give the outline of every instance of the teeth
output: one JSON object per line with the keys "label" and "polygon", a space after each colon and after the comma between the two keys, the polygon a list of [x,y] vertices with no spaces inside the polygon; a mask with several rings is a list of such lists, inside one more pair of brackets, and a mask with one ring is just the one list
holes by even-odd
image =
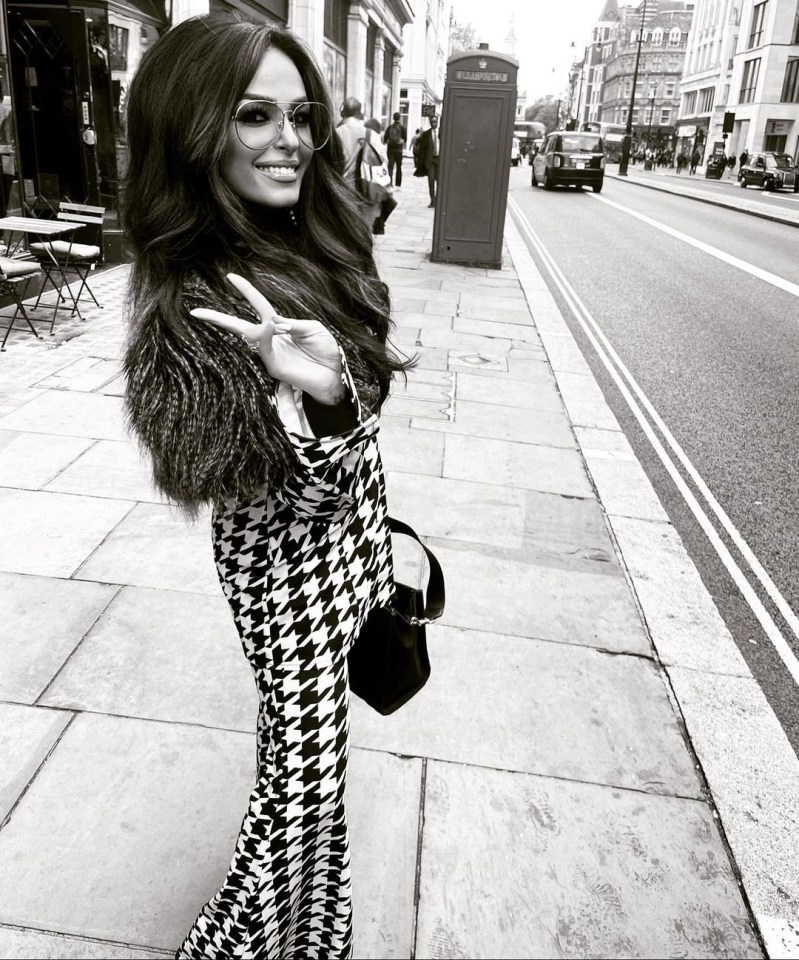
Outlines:
{"label": "teeth", "polygon": [[285,176],[295,173],[295,167],[280,167],[272,165],[264,165],[257,168],[263,171],[274,173],[278,175]]}

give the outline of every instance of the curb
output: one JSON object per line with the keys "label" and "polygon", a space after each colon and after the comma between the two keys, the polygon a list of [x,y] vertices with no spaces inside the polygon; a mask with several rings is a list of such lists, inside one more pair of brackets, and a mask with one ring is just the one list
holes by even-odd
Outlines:
{"label": "curb", "polygon": [[635,178],[631,179],[607,172],[604,176],[609,177],[618,182],[624,182],[631,183],[644,188],[658,191],[719,207],[793,227],[799,227],[799,221],[790,220],[764,212],[747,209],[725,201],[710,197],[706,198],[676,190],[664,185],[653,183],[643,182]]}

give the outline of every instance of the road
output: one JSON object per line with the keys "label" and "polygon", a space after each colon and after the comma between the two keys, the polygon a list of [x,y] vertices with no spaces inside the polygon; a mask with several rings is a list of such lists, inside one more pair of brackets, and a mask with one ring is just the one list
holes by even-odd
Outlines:
{"label": "road", "polygon": [[[530,248],[587,360],[738,645],[794,746],[799,753],[799,661],[794,660],[793,677],[752,607],[706,536],[593,347],[548,267],[547,255],[553,260],[686,455],[696,475],[683,465],[679,470],[694,491],[698,475],[730,519],[726,530],[703,501],[707,515],[769,614],[788,655],[799,656],[799,597],[799,402],[799,229],[607,178],[602,195],[562,188],[551,192],[531,188],[529,166],[511,170],[510,195],[541,244]],[[776,589],[769,595],[753,570],[759,562]],[[751,549],[755,564],[747,563],[737,536]],[[707,189],[738,190],[733,184],[708,184]],[[793,206],[793,194],[783,200]]]}

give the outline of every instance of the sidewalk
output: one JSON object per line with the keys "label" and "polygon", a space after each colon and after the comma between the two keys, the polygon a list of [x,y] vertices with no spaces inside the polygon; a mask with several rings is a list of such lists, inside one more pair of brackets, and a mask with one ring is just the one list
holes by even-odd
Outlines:
{"label": "sidewalk", "polygon": [[[411,177],[407,177],[377,253],[383,278],[391,285],[399,345],[419,352],[420,366],[388,403],[381,431],[391,511],[414,526],[436,551],[448,581],[444,623],[429,630],[433,676],[424,691],[395,715],[384,719],[354,700],[348,797],[352,842],[357,957],[760,957],[799,917],[790,799],[782,811],[786,840],[764,850],[765,810],[747,820],[739,808],[760,803],[772,778],[797,795],[798,780],[733,644],[509,218],[501,272],[430,263],[433,211],[427,209],[426,182]],[[224,876],[254,774],[255,689],[213,567],[207,517],[190,527],[158,498],[122,424],[119,366],[126,267],[97,276],[93,285],[106,308],[62,328],[60,346],[14,332],[0,361],[0,602],[3,612],[0,640],[0,957],[132,958],[171,955],[199,907]],[[732,859],[704,775],[708,769],[724,794],[725,772],[741,778],[730,808]],[[747,757],[736,723],[752,720],[751,703],[768,769]],[[702,711],[709,676],[719,701]],[[746,769],[729,764],[730,735]]]}
{"label": "sidewalk", "polygon": [[[795,194],[785,191],[765,195],[762,190],[753,187],[745,190],[737,186],[737,175],[731,178],[726,174],[719,180],[705,180],[704,168],[699,168],[693,177],[686,171],[679,175],[671,168],[659,168],[646,172],[641,165],[629,165],[627,178],[617,174],[618,164],[611,164],[606,169],[606,177],[673,194],[687,197],[713,205],[793,226],[799,226],[799,201],[789,208],[774,203],[774,198],[795,198]],[[692,182],[697,180],[720,189],[717,195],[706,189],[692,186]],[[736,193],[722,189],[722,184],[735,185]]]}

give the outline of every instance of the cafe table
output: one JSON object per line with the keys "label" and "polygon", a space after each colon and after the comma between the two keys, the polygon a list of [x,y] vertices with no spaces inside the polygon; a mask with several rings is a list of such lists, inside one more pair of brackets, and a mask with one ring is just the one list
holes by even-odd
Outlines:
{"label": "cafe table", "polygon": [[[56,296],[50,330],[53,335],[58,309],[68,309],[73,314],[80,316],[78,305],[67,281],[67,273],[69,266],[69,257],[62,259],[57,258],[46,244],[55,238],[69,234],[82,227],[82,223],[69,221],[22,216],[8,216],[0,218],[0,234],[18,234],[24,237],[27,242],[43,243],[49,256],[48,262],[43,262],[41,257],[37,258],[54,288]],[[67,303],[67,298],[62,291],[65,287],[71,303]],[[41,305],[48,308],[50,304]]]}

